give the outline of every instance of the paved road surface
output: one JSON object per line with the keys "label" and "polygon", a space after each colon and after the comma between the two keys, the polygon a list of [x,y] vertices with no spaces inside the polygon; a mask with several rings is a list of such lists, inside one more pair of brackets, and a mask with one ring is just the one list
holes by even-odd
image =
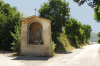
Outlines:
{"label": "paved road surface", "polygon": [[81,48],[79,48],[69,52],[60,53],[56,56],[52,58],[50,57],[37,57],[23,56],[10,56],[8,53],[8,55],[6,54],[2,55],[4,54],[0,53],[0,66],[100,66],[99,63],[100,62],[99,58],[100,60],[99,55],[100,57],[99,52],[100,44],[90,44],[92,45],[88,45]]}

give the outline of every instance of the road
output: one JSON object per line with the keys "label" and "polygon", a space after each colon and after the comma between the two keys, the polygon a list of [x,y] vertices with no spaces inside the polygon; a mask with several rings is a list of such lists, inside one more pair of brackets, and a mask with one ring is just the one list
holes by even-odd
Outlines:
{"label": "road", "polygon": [[8,56],[5,52],[5,54],[0,53],[0,66],[100,66],[99,62],[100,64],[100,53],[99,55],[100,44],[91,44],[86,46],[85,46],[81,48],[76,49],[71,51],[62,53],[57,53],[59,54],[55,56],[51,58],[52,57],[34,57],[30,56],[32,57],[28,56],[12,56],[8,54]]}

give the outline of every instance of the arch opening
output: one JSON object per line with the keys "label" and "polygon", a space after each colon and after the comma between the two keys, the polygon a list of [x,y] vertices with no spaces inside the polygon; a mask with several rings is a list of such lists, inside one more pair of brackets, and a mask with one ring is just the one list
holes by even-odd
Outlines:
{"label": "arch opening", "polygon": [[42,25],[41,24],[37,22],[34,22],[29,25],[29,30],[28,28],[29,32],[28,30],[28,38],[29,36],[28,40],[29,38],[28,43],[30,44],[34,44],[38,45],[43,44],[43,34]]}

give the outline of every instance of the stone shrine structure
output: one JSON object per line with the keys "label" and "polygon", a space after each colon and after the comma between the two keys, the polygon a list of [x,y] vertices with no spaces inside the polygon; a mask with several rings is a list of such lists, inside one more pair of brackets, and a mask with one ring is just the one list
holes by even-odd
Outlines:
{"label": "stone shrine structure", "polygon": [[50,20],[35,16],[32,16],[27,18],[21,19],[20,20],[22,21],[21,34],[21,50],[20,54],[22,55],[26,55],[39,56],[51,56],[50,51],[51,36],[51,21]]}

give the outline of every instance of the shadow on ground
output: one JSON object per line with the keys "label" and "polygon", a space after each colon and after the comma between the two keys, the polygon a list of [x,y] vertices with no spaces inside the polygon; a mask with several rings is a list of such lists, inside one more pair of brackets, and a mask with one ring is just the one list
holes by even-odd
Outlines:
{"label": "shadow on ground", "polygon": [[6,54],[13,53],[13,51],[0,51],[0,54]]}
{"label": "shadow on ground", "polygon": [[39,56],[41,57],[29,56],[18,56],[15,54],[13,54],[13,51],[0,51],[0,54],[2,54],[9,57],[13,57],[12,61],[13,60],[38,60],[45,61],[49,59],[50,58],[52,57],[45,57]]}
{"label": "shadow on ground", "polygon": [[58,54],[71,54],[73,52],[71,51],[67,52],[55,52]]}
{"label": "shadow on ground", "polygon": [[[74,52],[71,51],[67,51],[69,52],[55,52],[58,54],[70,54]],[[84,49],[81,47],[79,48],[75,48],[78,49]]]}
{"label": "shadow on ground", "polygon": [[41,57],[29,56],[8,56],[11,57],[15,57],[15,58],[11,60],[38,60],[45,61],[49,59],[50,58],[52,57]]}
{"label": "shadow on ground", "polygon": [[[46,61],[51,58],[53,57],[45,57],[39,56],[41,57],[29,56],[16,56],[12,55],[14,56],[7,56],[10,57],[15,57],[15,58],[11,60],[38,60],[36,61],[40,60],[38,61],[42,60],[40,61]],[[73,52],[71,51],[67,52],[57,52],[57,54],[71,54]]]}
{"label": "shadow on ground", "polygon": [[84,49],[81,47],[79,48],[75,48],[78,49]]}

